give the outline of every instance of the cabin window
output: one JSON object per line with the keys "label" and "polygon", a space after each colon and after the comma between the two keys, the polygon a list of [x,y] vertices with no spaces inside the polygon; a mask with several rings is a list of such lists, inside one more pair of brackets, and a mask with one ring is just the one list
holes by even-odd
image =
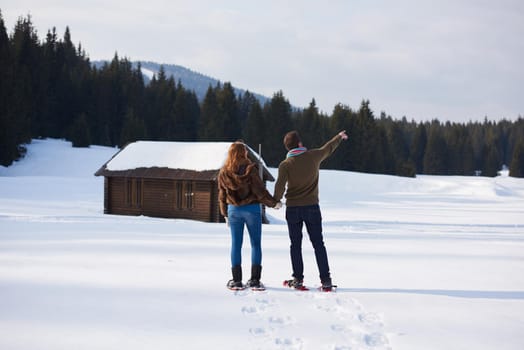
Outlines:
{"label": "cabin window", "polygon": [[175,181],[175,208],[178,210],[193,209],[194,204],[194,200],[193,183],[190,181]]}
{"label": "cabin window", "polygon": [[128,207],[138,208],[142,208],[143,188],[142,179],[134,178],[126,178],[125,189],[125,200]]}
{"label": "cabin window", "polygon": [[186,206],[187,209],[192,209],[193,207],[193,198],[194,194],[193,193],[193,184],[190,182],[186,182],[185,185]]}

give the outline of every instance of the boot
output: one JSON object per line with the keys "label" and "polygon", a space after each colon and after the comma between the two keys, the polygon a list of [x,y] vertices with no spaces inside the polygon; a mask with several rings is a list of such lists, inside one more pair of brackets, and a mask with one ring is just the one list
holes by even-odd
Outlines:
{"label": "boot", "polygon": [[246,285],[247,287],[258,290],[263,290],[265,289],[264,285],[260,282],[261,276],[261,272],[262,266],[260,265],[252,265],[251,270],[251,277],[248,281]]}
{"label": "boot", "polygon": [[294,288],[300,290],[307,290],[307,286],[306,288],[303,283],[303,279],[299,279],[295,277],[295,278],[289,280],[285,280],[284,282],[284,286],[286,286],[290,288]]}
{"label": "boot", "polygon": [[326,278],[322,280],[321,279],[322,288],[331,288],[333,287],[331,278],[329,277],[327,278]]}
{"label": "boot", "polygon": [[232,273],[233,279],[229,280],[227,284],[227,288],[234,290],[240,290],[245,288],[243,284],[242,283],[242,270],[240,265],[237,265],[232,267]]}
{"label": "boot", "polygon": [[336,289],[337,287],[337,286],[332,284],[332,282],[331,278],[327,278],[323,280],[322,279],[321,284],[322,284],[320,288],[321,291],[329,292]]}

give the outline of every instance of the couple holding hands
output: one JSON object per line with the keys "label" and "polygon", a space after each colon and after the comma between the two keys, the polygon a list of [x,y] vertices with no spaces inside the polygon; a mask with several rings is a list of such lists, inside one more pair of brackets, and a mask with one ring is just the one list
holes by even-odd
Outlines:
{"label": "couple holding hands", "polygon": [[[230,146],[226,160],[218,175],[219,201],[221,213],[225,218],[231,232],[231,253],[232,279],[227,282],[228,289],[239,290],[248,287],[254,290],[265,290],[261,281],[262,259],[261,241],[262,223],[261,204],[277,209],[282,207],[281,198],[286,195],[286,220],[291,244],[290,251],[293,279],[284,282],[288,287],[305,290],[303,283],[302,230],[304,223],[313,247],[323,291],[329,291],[333,288],[327,254],[322,235],[322,221],[318,193],[319,169],[321,162],[331,155],[342,141],[349,138],[344,130],[340,132],[320,148],[308,150],[303,144],[297,131],[290,131],[284,137],[283,142],[288,152],[285,159],[279,164],[277,180],[275,184],[273,196],[268,192],[258,174],[258,165],[249,160],[247,146],[242,142],[235,142]],[[251,245],[251,277],[244,286],[242,282],[241,251],[243,241],[244,225],[247,226]]]}

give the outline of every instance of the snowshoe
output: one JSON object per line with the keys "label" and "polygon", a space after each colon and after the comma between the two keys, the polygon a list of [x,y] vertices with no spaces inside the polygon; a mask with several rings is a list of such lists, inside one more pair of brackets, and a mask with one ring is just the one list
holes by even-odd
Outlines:
{"label": "snowshoe", "polygon": [[251,288],[251,290],[256,291],[262,291],[266,290],[266,289],[263,283],[258,280],[251,280],[251,279],[247,281],[246,286],[247,288]]}
{"label": "snowshoe", "polygon": [[247,287],[244,285],[243,285],[241,281],[234,282],[236,281],[233,280],[229,280],[227,284],[227,287],[228,289],[237,291],[239,290],[243,290]]}
{"label": "snowshoe", "polygon": [[284,286],[289,288],[293,288],[297,290],[303,291],[307,291],[310,289],[303,285],[303,281],[301,280],[296,279],[292,279],[290,280],[284,280],[283,284]]}
{"label": "snowshoe", "polygon": [[337,285],[333,285],[330,283],[328,284],[324,284],[319,287],[318,288],[319,291],[324,292],[334,292],[336,291]]}

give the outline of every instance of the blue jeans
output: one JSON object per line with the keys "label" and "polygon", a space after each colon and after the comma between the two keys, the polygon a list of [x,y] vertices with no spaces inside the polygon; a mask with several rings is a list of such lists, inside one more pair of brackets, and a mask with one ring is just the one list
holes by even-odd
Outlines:
{"label": "blue jeans", "polygon": [[231,265],[234,266],[241,265],[241,253],[243,241],[244,225],[246,225],[249,233],[251,248],[251,261],[252,265],[261,265],[262,256],[261,243],[262,222],[261,207],[258,203],[256,204],[252,204],[240,206],[228,205],[228,217],[232,239],[231,246]]}
{"label": "blue jeans", "polygon": [[323,239],[322,230],[322,219],[319,205],[310,205],[308,206],[295,206],[286,208],[286,218],[291,244],[290,251],[293,273],[293,277],[302,280],[304,276],[303,275],[302,241],[303,237],[302,230],[304,222],[313,247],[321,281],[330,281],[330,272],[327,254]]}

